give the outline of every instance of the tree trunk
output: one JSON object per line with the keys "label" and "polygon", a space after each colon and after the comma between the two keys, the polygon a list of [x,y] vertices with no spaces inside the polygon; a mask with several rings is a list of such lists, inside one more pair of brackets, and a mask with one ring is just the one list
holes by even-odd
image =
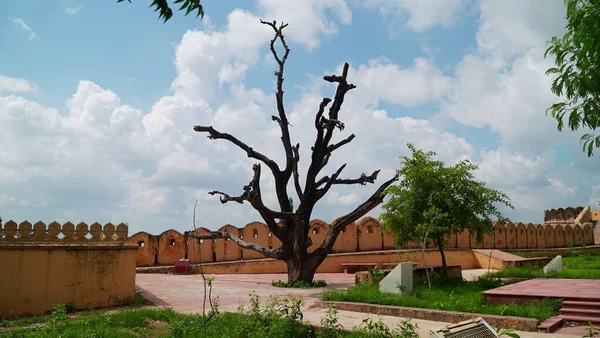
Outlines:
{"label": "tree trunk", "polygon": [[319,265],[314,263],[308,259],[293,259],[286,260],[288,276],[288,285],[298,281],[309,283],[313,283],[314,276]]}
{"label": "tree trunk", "polygon": [[443,243],[442,243],[439,241],[437,241],[437,246],[441,256],[442,266],[442,274],[441,274],[443,278],[447,278],[448,277],[447,264],[445,254],[443,248]]}

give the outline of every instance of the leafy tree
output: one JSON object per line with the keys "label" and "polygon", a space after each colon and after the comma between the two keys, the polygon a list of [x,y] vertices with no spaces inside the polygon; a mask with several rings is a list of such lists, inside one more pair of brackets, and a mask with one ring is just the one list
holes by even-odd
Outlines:
{"label": "leafy tree", "polygon": [[[545,53],[545,57],[549,54],[554,55],[556,67],[548,69],[546,73],[553,75],[552,92],[561,97],[562,101],[554,104],[546,110],[558,121],[557,127],[559,131],[563,129],[565,116],[567,119],[569,128],[574,131],[580,128],[588,128],[593,131],[600,127],[600,0],[565,0],[567,24],[567,30],[563,38],[553,37],[548,48]],[[588,156],[592,156],[594,148],[600,148],[600,136],[592,133],[586,133],[581,138],[583,145],[583,151],[587,151]]]}
{"label": "leafy tree", "polygon": [[[274,37],[270,43],[270,49],[278,67],[275,72],[276,80],[276,103],[277,115],[272,115],[272,120],[278,124],[286,160],[281,165],[231,134],[221,132],[210,126],[194,126],[195,131],[208,134],[208,138],[228,141],[239,148],[248,156],[264,164],[273,175],[278,205],[276,210],[265,205],[262,199],[260,184],[261,164],[257,163],[253,167],[254,174],[250,183],[243,188],[243,193],[238,196],[231,196],[221,191],[210,191],[210,195],[220,195],[222,203],[234,202],[241,203],[248,202],[260,215],[274,236],[282,242],[282,246],[278,248],[265,248],[254,243],[246,242],[227,231],[204,234],[186,232],[187,236],[204,239],[228,238],[244,249],[254,250],[268,257],[286,261],[289,285],[299,282],[311,283],[317,268],[329,254],[340,232],[349,224],[357,220],[383,202],[385,189],[397,180],[396,176],[386,181],[365,201],[349,213],[340,217],[333,221],[322,243],[309,253],[308,248],[313,244],[309,236],[311,215],[315,205],[336,185],[345,185],[374,183],[379,173],[379,169],[368,175],[363,173],[360,177],[351,179],[339,178],[346,165],[342,165],[331,175],[320,175],[334,152],[349,143],[356,137],[352,134],[336,143],[331,141],[336,129],[342,131],[345,127],[339,116],[346,94],[357,86],[347,81],[349,64],[345,63],[341,75],[333,75],[323,76],[325,81],[337,84],[334,98],[323,98],[315,114],[314,125],[316,132],[316,138],[311,148],[310,162],[302,186],[298,169],[300,144],[293,145],[290,135],[290,125],[288,121],[284,103],[284,68],[290,52],[282,31],[288,24],[260,21],[274,30]],[[289,183],[293,181],[293,190],[297,195],[299,203],[295,210],[288,192]],[[277,52],[275,46],[276,42],[281,42],[283,53]],[[331,103],[327,116],[324,109]]]}
{"label": "leafy tree", "polygon": [[[186,10],[185,16],[192,12],[196,10],[196,17],[200,16],[202,19],[204,15],[203,7],[200,0],[174,0],[172,4],[181,4],[179,11]],[[167,0],[153,0],[149,7],[155,7],[155,12],[158,11],[159,13],[159,19],[163,19],[166,23],[173,15],[173,10],[169,6]],[[117,3],[123,2],[125,0],[117,0]],[[131,0],[126,0],[130,3],[131,3]]]}
{"label": "leafy tree", "polygon": [[447,236],[451,234],[459,234],[465,229],[477,234],[477,240],[481,243],[484,233],[489,233],[493,230],[492,217],[502,221],[506,220],[495,205],[499,203],[512,208],[509,197],[503,193],[486,187],[484,182],[476,181],[472,172],[477,169],[476,165],[464,159],[452,167],[446,167],[443,162],[432,159],[437,153],[423,151],[415,148],[412,144],[407,144],[412,153],[411,157],[403,156],[401,162],[403,167],[396,172],[402,179],[399,184],[388,187],[386,191],[390,197],[389,201],[383,205],[384,212],[379,216],[385,229],[395,234],[399,245],[402,246],[411,241],[425,242],[431,240],[438,249],[442,257],[443,274],[446,275],[447,266],[444,251]]}

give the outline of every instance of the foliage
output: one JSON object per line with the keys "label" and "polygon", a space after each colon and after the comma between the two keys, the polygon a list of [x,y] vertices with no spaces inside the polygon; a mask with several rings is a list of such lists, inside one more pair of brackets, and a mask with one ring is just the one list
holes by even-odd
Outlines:
{"label": "foliage", "polygon": [[[509,197],[502,192],[486,187],[484,182],[475,180],[473,173],[478,167],[467,160],[461,160],[455,165],[447,168],[442,161],[433,160],[436,153],[423,151],[415,148],[412,144],[407,144],[412,153],[411,157],[404,156],[401,161],[402,167],[397,173],[403,179],[399,184],[388,187],[389,201],[382,206],[384,211],[380,216],[386,229],[395,234],[400,247],[411,241],[422,242],[426,235],[431,238],[442,253],[445,246],[445,235],[461,233],[465,228],[476,234],[480,243],[484,233],[492,233],[492,217],[502,221],[507,221],[495,205],[499,204],[512,208]],[[442,264],[447,265],[442,255]]]}
{"label": "foliage", "polygon": [[[205,316],[198,314],[193,315],[177,313],[169,309],[132,309],[114,312],[101,312],[90,311],[91,315],[68,319],[65,305],[60,303],[48,317],[43,328],[33,330],[17,329],[7,332],[5,337],[46,338],[56,337],[69,338],[128,337],[185,338],[200,337],[207,338],[226,337],[237,338],[310,338],[351,337],[360,338],[381,337],[408,338],[417,337],[416,332],[417,326],[407,321],[401,322],[396,329],[390,331],[383,323],[367,321],[355,332],[346,332],[339,323],[337,310],[331,307],[321,322],[323,327],[319,328],[301,322],[303,318],[301,307],[303,302],[301,297],[280,298],[272,295],[264,306],[260,305],[260,298],[254,292],[250,297],[250,307],[248,312],[242,308],[236,313],[223,313],[208,321]],[[380,332],[390,332],[394,335],[379,335]]]}
{"label": "foliage", "polygon": [[588,322],[588,331],[586,335],[582,337],[588,337],[592,338],[597,336],[600,335],[600,329],[590,322]]}
{"label": "foliage", "polygon": [[[600,38],[600,2],[595,0],[565,0],[567,25],[565,35],[561,37],[552,37],[550,44],[545,53],[545,57],[549,54],[555,56],[555,67],[548,69],[546,73],[553,76],[551,88],[552,92],[561,98],[561,102],[555,103],[545,111],[557,120],[557,127],[559,131],[563,129],[565,116],[567,119],[569,128],[574,131],[580,128],[587,128],[594,130],[600,127]],[[592,133],[586,133],[580,138],[583,143],[583,151],[587,152],[588,156],[592,156],[594,147],[600,147],[600,135],[596,136]]]}
{"label": "foliage", "polygon": [[473,282],[446,280],[440,283],[435,283],[431,291],[431,296],[428,295],[428,288],[425,283],[415,285],[412,295],[401,295],[380,292],[377,286],[369,285],[359,285],[351,287],[346,290],[326,290],[321,297],[323,301],[343,301],[364,303],[385,305],[400,306],[476,313],[537,318],[541,321],[556,314],[560,303],[554,300],[545,300],[541,302],[534,302],[523,305],[513,304],[500,305],[486,304],[480,292],[504,285],[498,279],[481,278]]}
{"label": "foliage", "polygon": [[325,316],[321,320],[320,322],[323,329],[319,333],[318,338],[336,338],[341,336],[341,331],[343,330],[343,326],[339,323],[338,314],[338,309],[333,305],[328,308]]}
{"label": "foliage", "polygon": [[522,279],[541,278],[556,278],[579,279],[600,279],[600,270],[584,268],[575,268],[577,269],[566,268],[559,272],[552,271],[545,274],[542,269],[538,267],[511,267],[503,270],[490,273],[489,276],[495,278],[518,278]]}
{"label": "foliage", "polygon": [[562,258],[563,263],[563,267],[567,269],[596,269],[600,271],[600,254],[583,254],[576,257],[572,257],[567,256]]}
{"label": "foliage", "polygon": [[395,329],[391,329],[383,322],[380,316],[377,321],[373,321],[370,317],[364,318],[360,326],[355,330],[367,337],[378,338],[418,338],[419,336],[416,331],[419,325],[411,323],[410,319],[400,321]]}
{"label": "foliage", "polygon": [[384,277],[384,272],[380,270],[376,267],[370,267],[369,266],[368,271],[372,278],[374,283],[376,284],[380,282]]}
{"label": "foliage", "polygon": [[272,286],[286,288],[312,288],[323,287],[327,286],[327,284],[325,280],[314,280],[314,281],[310,283],[298,280],[290,284],[291,283],[284,281],[280,280],[276,281],[274,279],[271,283]]}
{"label": "foliage", "polygon": [[520,338],[520,335],[517,334],[513,328],[505,329],[497,328],[497,330],[496,331],[499,337],[506,336],[510,337],[511,338]]}
{"label": "foliage", "polygon": [[[196,17],[204,18],[204,12],[203,7],[200,0],[174,0],[172,4],[181,4],[179,11],[186,10],[185,16],[192,12],[196,10]],[[167,0],[152,0],[150,7],[155,7],[154,12],[159,11],[159,19],[163,19],[166,23],[173,15],[173,11],[168,4]],[[117,3],[123,2],[125,0],[117,0]],[[130,3],[131,3],[131,0],[126,0]]]}

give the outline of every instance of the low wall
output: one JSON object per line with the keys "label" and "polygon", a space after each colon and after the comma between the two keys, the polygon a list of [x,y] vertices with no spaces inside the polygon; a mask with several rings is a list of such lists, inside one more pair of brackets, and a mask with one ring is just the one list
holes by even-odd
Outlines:
{"label": "low wall", "polygon": [[135,294],[135,270],[138,247],[126,241],[127,235],[127,224],[115,226],[110,223],[102,226],[96,222],[89,227],[84,223],[74,224],[68,222],[62,225],[54,221],[47,226],[40,221],[33,225],[26,221],[19,224],[9,220],[0,230],[0,318],[8,318],[47,313],[60,301],[76,309],[87,309],[107,307],[123,304],[132,300]]}
{"label": "low wall", "polygon": [[[447,237],[447,249],[475,249],[523,250],[562,247],[572,244],[579,247],[593,245],[595,240],[594,233],[600,226],[593,227],[591,223],[574,223],[583,217],[578,217],[571,223],[554,222],[546,224],[502,223],[494,222],[494,232],[483,236],[481,244],[476,241],[475,235],[466,230],[458,234],[452,234]],[[262,258],[261,254],[251,250],[242,250],[234,243],[225,239],[203,240],[188,238],[175,230],[169,229],[158,235],[152,235],[145,232],[136,233],[128,240],[139,246],[137,262],[137,266],[173,265],[176,260],[187,258],[193,263],[200,262],[211,263],[244,260],[253,260]],[[364,217],[356,223],[351,223],[339,235],[333,247],[332,253],[373,252],[396,249],[396,240],[394,236],[385,232],[383,226],[376,218]],[[226,229],[239,236],[245,241],[255,243],[266,248],[276,248],[281,246],[281,242],[270,232],[266,224],[258,222],[252,222],[241,228],[230,225],[222,226],[219,231]],[[308,248],[309,253],[322,243],[329,229],[329,223],[316,219],[310,222],[311,226],[309,235],[314,245]],[[410,243],[404,248],[412,249],[421,247],[416,243]],[[205,228],[197,228],[195,233],[207,233],[212,232]],[[582,208],[581,215],[585,215],[590,207]],[[430,242],[427,247],[433,247]]]}
{"label": "low wall", "polygon": [[[397,263],[410,260],[416,263],[420,266],[423,266],[422,251],[398,250],[389,250],[387,251],[382,251],[358,253],[346,253],[330,254],[317,269],[317,272],[324,273],[341,273],[345,271],[341,263],[378,263],[380,270],[385,263]],[[287,273],[287,268],[285,262],[273,259],[259,259],[257,260],[244,260],[227,262],[211,263],[206,263],[202,264],[203,272],[209,274],[264,274]],[[460,265],[462,269],[470,269],[477,268],[471,250],[449,250],[445,252],[448,265]],[[441,265],[441,258],[439,252],[433,249],[429,249],[425,251],[425,263],[429,266],[437,266]],[[172,267],[149,267],[147,268],[137,268],[138,273],[171,273]],[[192,264],[190,267],[192,273],[198,273],[198,265]]]}
{"label": "low wall", "polygon": [[76,309],[88,309],[106,307],[127,303],[133,299],[135,292],[135,264],[137,248],[130,244],[60,244],[0,243],[0,262],[2,262],[2,274],[0,278],[0,318],[16,317],[47,313],[60,301]]}
{"label": "low wall", "polygon": [[479,317],[483,318],[487,323],[495,327],[512,328],[524,331],[537,331],[538,320],[533,318],[494,315],[463,312],[417,308],[393,306],[371,304],[346,302],[315,301],[314,306],[320,308],[328,308],[333,305],[339,310],[368,313],[372,314],[410,318],[414,318],[440,322],[454,323]]}

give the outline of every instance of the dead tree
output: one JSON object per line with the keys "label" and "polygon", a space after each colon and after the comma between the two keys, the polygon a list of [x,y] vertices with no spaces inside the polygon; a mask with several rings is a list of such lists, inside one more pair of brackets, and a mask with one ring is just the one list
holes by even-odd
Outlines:
{"label": "dead tree", "polygon": [[[271,249],[247,242],[227,231],[204,234],[187,233],[191,237],[206,239],[228,238],[242,248],[256,251],[268,257],[286,261],[289,284],[296,281],[311,282],[318,267],[330,252],[340,232],[349,224],[355,221],[383,202],[386,188],[397,180],[396,176],[383,183],[370,197],[351,212],[334,221],[320,246],[310,253],[307,248],[313,244],[309,236],[311,214],[316,203],[335,185],[365,184],[374,183],[379,173],[379,169],[369,175],[363,174],[355,179],[339,178],[346,165],[342,165],[331,175],[318,178],[321,171],[327,164],[334,151],[349,143],[355,138],[354,134],[336,143],[330,143],[335,129],[344,130],[344,125],[338,117],[346,94],[357,86],[347,82],[349,64],[345,62],[342,74],[324,76],[324,80],[338,85],[334,98],[323,98],[316,113],[314,124],[316,131],[316,139],[312,148],[311,161],[302,187],[298,170],[300,144],[292,145],[284,103],[283,77],[285,64],[290,52],[282,31],[288,24],[277,25],[276,21],[266,22],[261,20],[261,23],[270,26],[274,31],[274,37],[270,42],[270,49],[278,66],[275,75],[277,79],[276,92],[277,115],[272,115],[272,120],[279,124],[281,132],[281,139],[286,157],[285,163],[282,167],[271,159],[234,136],[217,130],[210,126],[194,126],[194,131],[206,133],[210,139],[220,139],[228,141],[246,152],[247,156],[261,162],[269,169],[274,178],[278,204],[278,210],[271,209],[263,203],[260,187],[261,163],[256,163],[253,167],[253,177],[249,184],[244,186],[242,195],[232,196],[220,191],[211,191],[210,195],[220,195],[221,203],[234,202],[241,203],[248,202],[260,215],[270,230],[282,243],[281,247]],[[287,191],[289,180],[293,180],[294,189],[300,201],[295,211]],[[278,40],[284,48],[283,56],[275,50],[275,45]],[[324,110],[330,104],[327,117]]]}

